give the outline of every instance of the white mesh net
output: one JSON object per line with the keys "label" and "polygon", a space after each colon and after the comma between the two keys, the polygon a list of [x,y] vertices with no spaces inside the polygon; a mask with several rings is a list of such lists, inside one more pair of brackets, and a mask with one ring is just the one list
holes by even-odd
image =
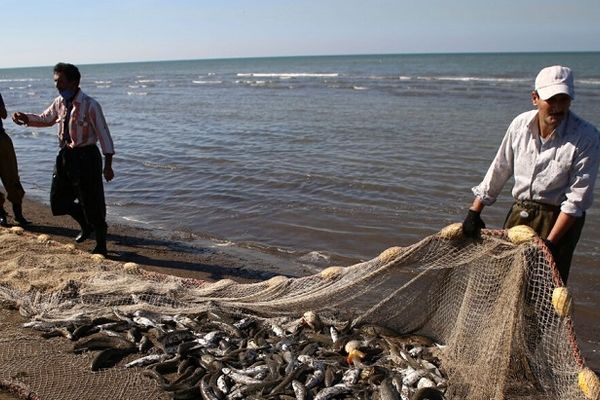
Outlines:
{"label": "white mesh net", "polygon": [[[190,392],[167,391],[160,377],[154,379],[145,367],[125,368],[126,363],[142,357],[139,342],[108,368],[93,372],[89,367],[98,352],[73,353],[74,329],[102,323],[130,320],[144,316],[162,316],[164,325],[149,329],[159,329],[163,341],[169,331],[181,331],[165,322],[188,316],[198,323],[208,314],[225,315],[240,324],[243,317],[289,329],[286,338],[300,341],[298,322],[308,310],[339,329],[341,346],[357,338],[359,327],[374,326],[389,330],[379,338],[390,342],[392,330],[400,341],[406,335],[431,338],[441,347],[412,345],[403,350],[436,350],[444,376],[443,384],[430,377],[447,399],[598,399],[598,377],[586,367],[576,344],[570,312],[570,298],[543,243],[527,231],[484,231],[480,241],[464,240],[458,223],[409,247],[390,248],[372,260],[347,267],[329,267],[318,274],[300,278],[276,277],[263,282],[242,284],[228,279],[212,283],[146,272],[134,264],[123,264],[90,256],[46,238],[2,230],[0,237],[0,304],[4,305],[0,354],[0,384],[25,398],[56,399],[125,399],[206,398],[205,386],[211,384],[215,395],[217,377],[230,382],[230,394],[215,398],[232,398],[233,374],[223,362],[219,373],[197,381]],[[375,393],[383,398],[394,373],[394,365],[375,380],[380,364],[369,365],[369,353],[362,362],[353,362],[370,388],[345,390],[339,376],[336,396],[320,398],[368,398]],[[297,368],[285,377],[287,388],[265,383],[260,391],[249,388],[241,398],[285,398],[293,395],[291,381],[306,380],[308,367]],[[400,399],[415,396],[417,387],[397,388]],[[327,337],[325,328],[309,333],[317,343]],[[397,369],[408,375],[411,361],[400,360]],[[251,337],[237,340],[238,354],[249,345]],[[17,309],[25,319],[8,318],[10,308]],[[330,351],[342,356],[347,354],[334,341]],[[64,336],[42,339],[40,329],[48,336],[59,336],[62,328]],[[21,322],[26,321],[36,329],[24,329]],[[195,346],[199,346],[201,335],[194,333]],[[30,249],[24,256],[23,245]]]}

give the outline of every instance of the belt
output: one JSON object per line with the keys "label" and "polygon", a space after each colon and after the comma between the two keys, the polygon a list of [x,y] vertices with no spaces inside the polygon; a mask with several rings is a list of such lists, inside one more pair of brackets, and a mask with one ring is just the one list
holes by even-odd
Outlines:
{"label": "belt", "polygon": [[518,200],[513,203],[518,206],[526,209],[535,210],[549,211],[554,212],[560,212],[560,206],[552,205],[539,202],[531,200]]}
{"label": "belt", "polygon": [[81,146],[72,148],[72,147],[66,145],[61,148],[60,151],[69,151],[73,152],[80,151],[84,151],[92,149],[97,147],[96,144],[90,144],[92,145]]}

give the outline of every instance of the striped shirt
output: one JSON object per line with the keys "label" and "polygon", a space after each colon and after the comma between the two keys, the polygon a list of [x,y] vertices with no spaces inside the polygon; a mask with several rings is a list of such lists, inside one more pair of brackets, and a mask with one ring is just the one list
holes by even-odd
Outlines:
{"label": "striped shirt", "polygon": [[596,128],[570,111],[559,127],[543,142],[539,134],[537,110],[532,110],[516,117],[509,127],[497,153],[483,181],[477,186],[472,188],[473,193],[486,205],[492,205],[510,177],[514,175],[513,197],[517,200],[531,200],[551,205],[560,206],[561,212],[578,217],[592,205],[594,187],[600,162],[600,134]]}
{"label": "striped shirt", "polygon": [[86,146],[95,144],[99,141],[103,154],[114,154],[114,149],[113,142],[100,105],[96,100],[79,90],[73,100],[73,106],[68,123],[70,140],[65,140],[64,133],[64,124],[67,113],[67,105],[65,101],[61,96],[57,97],[49,107],[41,115],[33,114],[27,114],[28,120],[28,126],[39,127],[46,127],[59,123],[58,136],[61,149],[64,145],[73,148]]}

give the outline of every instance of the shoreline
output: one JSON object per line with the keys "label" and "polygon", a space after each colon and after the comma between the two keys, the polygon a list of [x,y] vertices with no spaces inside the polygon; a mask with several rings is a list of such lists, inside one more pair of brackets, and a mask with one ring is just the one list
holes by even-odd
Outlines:
{"label": "shoreline", "polygon": [[[108,259],[124,262],[135,262],[148,271],[163,273],[188,278],[210,281],[222,279],[232,279],[242,282],[250,282],[268,279],[277,275],[295,277],[314,274],[316,266],[299,262],[294,256],[285,257],[285,253],[271,254],[257,249],[219,243],[205,239],[199,239],[190,234],[182,232],[172,232],[160,231],[114,222],[107,216],[109,225],[107,239]],[[25,229],[36,234],[48,234],[56,241],[73,244],[82,251],[91,251],[95,244],[93,236],[83,243],[75,243],[74,239],[80,230],[77,224],[70,216],[53,216],[48,205],[36,200],[25,197],[23,201],[23,213],[30,223]],[[8,223],[12,223],[12,211],[7,201],[5,208],[9,214]]]}

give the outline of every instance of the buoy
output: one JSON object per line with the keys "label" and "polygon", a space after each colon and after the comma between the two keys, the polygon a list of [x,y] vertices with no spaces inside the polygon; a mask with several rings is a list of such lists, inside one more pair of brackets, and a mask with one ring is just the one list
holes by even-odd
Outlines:
{"label": "buoy", "polygon": [[446,239],[456,239],[462,237],[462,223],[454,223],[442,229],[438,234],[438,236],[443,238]]}
{"label": "buoy", "polygon": [[598,376],[589,368],[584,368],[578,375],[578,384],[583,393],[587,399],[594,400],[600,399],[600,380]]}
{"label": "buoy", "polygon": [[397,257],[400,253],[402,249],[402,247],[395,246],[387,249],[382,252],[378,257],[378,259],[383,263],[381,264],[386,264],[388,263]]}
{"label": "buoy", "polygon": [[552,303],[556,312],[560,317],[564,317],[570,314],[572,303],[572,298],[569,291],[566,287],[558,287],[553,290],[552,297]]}
{"label": "buoy", "polygon": [[524,225],[519,225],[511,228],[507,230],[508,239],[514,244],[519,244],[533,240],[536,235],[535,231],[531,227]]}

